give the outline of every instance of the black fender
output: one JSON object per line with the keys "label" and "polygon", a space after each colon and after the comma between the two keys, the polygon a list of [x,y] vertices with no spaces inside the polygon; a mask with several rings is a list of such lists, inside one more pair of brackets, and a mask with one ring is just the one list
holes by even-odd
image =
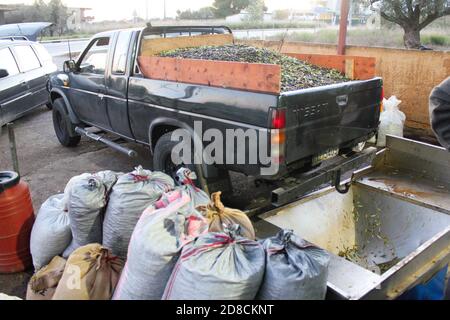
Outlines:
{"label": "black fender", "polygon": [[[193,128],[186,123],[181,121],[177,119],[165,117],[159,117],[152,122],[149,127],[149,144],[152,155],[154,151],[153,135],[155,130],[158,126],[169,126],[184,129],[189,132],[194,139],[200,139],[201,143],[202,140],[195,132]],[[213,166],[202,163],[201,165],[204,178],[211,178],[218,177],[219,173],[218,169]],[[200,153],[199,157],[203,157]]]}
{"label": "black fender", "polygon": [[52,103],[55,99],[54,100],[53,96],[56,95],[60,97],[64,100],[66,108],[67,113],[70,119],[73,124],[80,124],[81,122],[75,113],[74,114],[73,108],[66,94],[62,89],[55,87],[53,87],[50,92],[50,98]]}

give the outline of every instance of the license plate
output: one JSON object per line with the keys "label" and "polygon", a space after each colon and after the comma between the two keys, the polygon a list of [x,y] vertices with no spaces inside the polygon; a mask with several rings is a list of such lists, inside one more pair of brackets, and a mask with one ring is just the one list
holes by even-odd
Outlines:
{"label": "license plate", "polygon": [[324,161],[335,157],[338,156],[339,152],[339,149],[337,148],[335,149],[331,149],[321,154],[314,156],[312,160],[312,165],[314,166],[319,164]]}

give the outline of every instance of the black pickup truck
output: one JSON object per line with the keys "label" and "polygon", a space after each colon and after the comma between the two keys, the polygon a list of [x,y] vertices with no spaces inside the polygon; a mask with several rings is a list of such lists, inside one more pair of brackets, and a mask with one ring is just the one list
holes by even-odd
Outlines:
{"label": "black pickup truck", "polygon": [[[325,159],[346,151],[359,144],[366,141],[376,134],[378,128],[382,95],[382,80],[378,78],[361,81],[353,81],[332,85],[275,94],[270,94],[172,81],[155,80],[144,77],[138,62],[143,39],[152,39],[213,34],[232,34],[228,27],[149,27],[105,32],[95,35],[76,61],[66,61],[62,72],[51,77],[49,88],[52,103],[55,132],[62,145],[69,147],[77,146],[83,133],[129,154],[134,153],[111,141],[91,133],[88,127],[94,127],[106,132],[113,133],[127,140],[148,146],[152,152],[154,169],[168,171],[174,168],[171,158],[171,151],[176,143],[170,139],[172,131],[181,128],[194,135],[194,121],[201,121],[203,131],[213,128],[225,133],[227,129],[253,129],[263,133],[263,137],[269,141],[268,151],[279,165],[279,170],[275,173],[261,177],[261,170],[266,164],[232,163],[195,166],[197,170],[202,170],[203,182],[223,177],[230,170],[265,179],[277,179],[296,169],[315,166]],[[270,142],[273,137],[280,138],[279,132],[284,133],[275,153]],[[259,149],[246,147],[244,152],[248,155]]]}

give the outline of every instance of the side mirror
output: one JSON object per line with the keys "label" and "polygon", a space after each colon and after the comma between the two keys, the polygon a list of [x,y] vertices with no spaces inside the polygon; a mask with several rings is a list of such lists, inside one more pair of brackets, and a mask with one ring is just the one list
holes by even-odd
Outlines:
{"label": "side mirror", "polygon": [[64,61],[63,67],[63,71],[67,73],[69,72],[73,72],[77,71],[77,67],[75,61],[73,60],[66,60],[68,61]]}
{"label": "side mirror", "polygon": [[9,72],[5,69],[0,69],[0,78],[4,78],[8,76],[9,76]]}

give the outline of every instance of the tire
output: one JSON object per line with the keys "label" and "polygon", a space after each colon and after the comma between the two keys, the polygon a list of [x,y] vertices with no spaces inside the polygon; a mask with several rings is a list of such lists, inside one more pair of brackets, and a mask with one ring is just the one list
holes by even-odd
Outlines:
{"label": "tire", "polygon": [[67,114],[64,101],[60,97],[53,102],[53,111],[52,109],[53,122],[55,133],[59,141],[63,146],[68,147],[74,147],[78,145],[81,139],[81,136],[75,133],[75,126],[71,122]]}
{"label": "tire", "polygon": [[160,137],[157,142],[154,149],[153,156],[153,166],[154,170],[163,172],[167,174],[176,179],[176,172],[179,168],[184,167],[188,168],[196,173],[198,177],[198,171],[197,173],[193,164],[184,165],[186,164],[177,164],[173,163],[171,155],[172,151],[175,146],[180,143],[177,141],[172,141],[171,138],[172,132],[168,132]]}

